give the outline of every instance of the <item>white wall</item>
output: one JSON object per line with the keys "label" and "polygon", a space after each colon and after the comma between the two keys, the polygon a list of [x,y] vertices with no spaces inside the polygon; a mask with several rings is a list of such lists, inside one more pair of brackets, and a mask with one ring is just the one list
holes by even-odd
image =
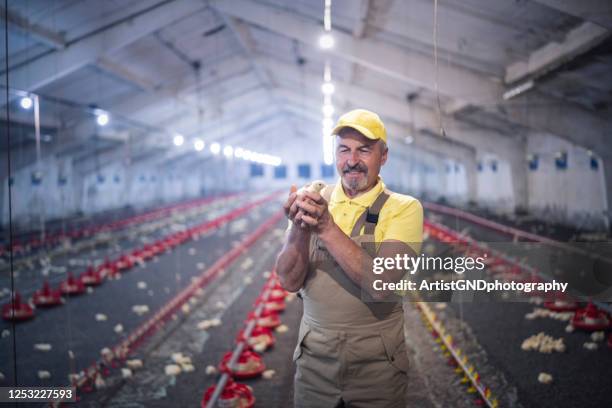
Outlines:
{"label": "white wall", "polygon": [[[528,153],[539,155],[539,168],[535,171],[528,171],[528,205],[531,212],[544,219],[578,227],[604,228],[606,224],[604,214],[607,208],[604,184],[603,163],[599,162],[599,168],[596,172],[590,168],[590,156],[586,150],[554,136],[546,134],[537,134],[528,139]],[[568,151],[568,169],[560,170],[555,167],[555,154],[560,151]]]}
{"label": "white wall", "polygon": [[[39,223],[41,215],[50,218],[59,217],[66,212],[73,213],[78,209],[78,203],[72,193],[69,182],[66,186],[58,186],[58,178],[60,173],[69,179],[73,179],[72,164],[70,160],[60,160],[53,157],[40,161],[40,169],[43,175],[40,185],[32,185],[31,175],[38,168],[33,164],[26,166],[12,173],[13,179],[13,184],[10,188],[11,206],[11,211],[13,219],[25,224]],[[9,220],[9,188],[3,188],[3,203],[2,224],[6,225]],[[1,181],[8,187],[8,177]]]}
{"label": "white wall", "polygon": [[[480,207],[484,207],[499,213],[509,213],[513,212],[515,205],[515,200],[513,188],[512,171],[509,163],[505,160],[495,155],[487,153],[480,153],[478,159],[481,166],[481,170],[477,171],[477,201]],[[494,172],[492,164],[497,162],[497,168]]]}

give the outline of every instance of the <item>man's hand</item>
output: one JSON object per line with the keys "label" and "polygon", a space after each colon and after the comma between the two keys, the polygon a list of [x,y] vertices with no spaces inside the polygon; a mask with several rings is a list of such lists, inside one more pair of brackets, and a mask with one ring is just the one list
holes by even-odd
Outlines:
{"label": "man's hand", "polygon": [[303,230],[310,230],[307,224],[303,222],[302,218],[304,214],[304,212],[298,208],[298,202],[305,200],[304,194],[297,195],[297,190],[295,185],[292,185],[288,198],[283,206],[283,209],[287,218],[297,227],[299,227]]}
{"label": "man's hand", "polygon": [[307,227],[317,234],[323,233],[334,225],[333,220],[328,210],[328,204],[324,198],[319,193],[313,192],[305,192],[303,196],[301,195],[294,203],[301,214],[300,218],[303,226]]}

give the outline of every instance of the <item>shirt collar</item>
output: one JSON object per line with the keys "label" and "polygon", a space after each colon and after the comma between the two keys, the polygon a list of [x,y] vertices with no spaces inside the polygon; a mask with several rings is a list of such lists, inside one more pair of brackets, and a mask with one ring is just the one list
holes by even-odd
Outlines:
{"label": "shirt collar", "polygon": [[347,196],[344,191],[341,180],[339,179],[336,184],[330,198],[330,202],[337,204],[346,202],[350,202],[361,206],[365,208],[370,206],[378,196],[385,188],[384,182],[379,175],[377,183],[373,188],[366,192],[352,199]]}

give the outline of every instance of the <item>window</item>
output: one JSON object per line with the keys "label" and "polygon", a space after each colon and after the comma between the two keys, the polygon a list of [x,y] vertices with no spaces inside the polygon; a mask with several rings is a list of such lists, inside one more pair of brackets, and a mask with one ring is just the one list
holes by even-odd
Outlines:
{"label": "window", "polygon": [[528,157],[528,162],[529,170],[531,171],[535,171],[538,169],[539,165],[539,157],[537,154],[533,154]]}
{"label": "window", "polygon": [[335,170],[333,165],[329,165],[323,164],[321,166],[321,174],[322,178],[333,178],[334,176]]}
{"label": "window", "polygon": [[274,178],[277,179],[285,179],[287,176],[287,166],[285,165],[281,165],[274,167]]}
{"label": "window", "polygon": [[300,178],[304,178],[309,179],[311,176],[311,169],[310,164],[299,164],[298,167],[298,177]]}
{"label": "window", "polygon": [[251,163],[250,166],[250,176],[253,177],[262,177],[264,174],[264,170],[263,165],[256,163]]}
{"label": "window", "polygon": [[563,151],[564,152],[558,152],[555,157],[555,165],[557,169],[562,170],[566,170],[568,167],[568,156],[567,152]]}

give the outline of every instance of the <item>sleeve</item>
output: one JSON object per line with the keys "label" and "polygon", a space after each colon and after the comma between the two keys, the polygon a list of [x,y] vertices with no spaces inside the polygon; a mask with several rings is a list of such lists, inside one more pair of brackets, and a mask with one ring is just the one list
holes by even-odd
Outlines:
{"label": "sleeve", "polygon": [[423,208],[420,202],[416,199],[412,199],[406,203],[401,204],[390,220],[383,237],[383,241],[390,240],[397,240],[405,243],[413,249],[419,255],[421,248],[421,244],[423,240]]}

